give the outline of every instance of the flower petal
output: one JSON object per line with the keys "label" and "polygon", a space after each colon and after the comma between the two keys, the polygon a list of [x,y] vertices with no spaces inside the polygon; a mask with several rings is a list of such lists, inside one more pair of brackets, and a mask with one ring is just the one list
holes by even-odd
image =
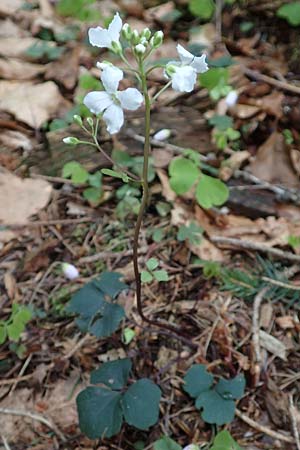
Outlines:
{"label": "flower petal", "polygon": [[122,28],[122,21],[120,17],[118,12],[117,12],[114,17],[108,28],[108,32],[112,41],[119,42],[120,32]]}
{"label": "flower petal", "polygon": [[103,118],[106,123],[107,127],[107,131],[111,134],[114,134],[118,132],[122,126],[124,122],[124,116],[123,111],[121,107],[115,104],[112,104],[112,105],[108,107],[103,115]]}
{"label": "flower petal", "polygon": [[191,92],[194,88],[195,82],[196,84],[197,75],[195,69],[194,69],[190,66],[181,66],[183,67],[178,67],[177,66],[176,71],[172,76],[172,88],[177,91],[182,92]]}
{"label": "flower petal", "polygon": [[89,40],[89,41],[91,45],[103,48],[110,47],[112,41],[109,32],[105,29],[100,28],[102,27],[97,27],[95,28],[90,28],[88,32]]}
{"label": "flower petal", "polygon": [[193,54],[188,51],[182,46],[179,44],[177,44],[177,51],[179,55],[179,57],[181,61],[184,65],[188,65],[192,63],[195,57]]}
{"label": "flower petal", "polygon": [[109,93],[116,93],[119,83],[123,78],[123,71],[118,68],[112,65],[107,65],[103,70],[103,71],[101,75],[101,80],[104,86],[105,90]]}
{"label": "flower petal", "polygon": [[143,95],[135,88],[127,88],[126,90],[117,92],[117,96],[121,104],[122,108],[129,110],[135,110],[139,108],[143,102]]}
{"label": "flower petal", "polygon": [[206,72],[209,68],[208,69],[208,65],[206,62],[206,55],[204,54],[200,57],[195,57],[190,65],[195,69],[197,73],[202,73]]}
{"label": "flower petal", "polygon": [[101,113],[111,105],[113,104],[113,100],[109,94],[107,92],[103,91],[95,91],[88,93],[84,98],[83,103],[92,113],[97,114]]}

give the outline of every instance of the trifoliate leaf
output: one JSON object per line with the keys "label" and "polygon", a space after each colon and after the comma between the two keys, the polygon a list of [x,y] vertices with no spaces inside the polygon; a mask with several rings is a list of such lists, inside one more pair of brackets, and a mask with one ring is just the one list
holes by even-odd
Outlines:
{"label": "trifoliate leaf", "polygon": [[91,376],[91,383],[94,384],[102,383],[111,388],[117,390],[122,389],[126,385],[132,365],[131,359],[127,358],[117,360],[105,362],[96,370],[92,371]]}
{"label": "trifoliate leaf", "polygon": [[125,316],[125,312],[123,307],[119,305],[111,303],[105,302],[101,308],[100,308],[92,319],[89,325],[88,330],[89,332],[97,337],[106,337],[112,335],[119,325],[121,321]]}
{"label": "trifoliate leaf", "polygon": [[180,195],[186,193],[193,185],[198,178],[200,174],[199,170],[195,163],[188,159],[180,157],[172,160],[169,166],[170,183],[171,187],[176,193]]}
{"label": "trifoliate leaf", "polygon": [[95,280],[96,285],[107,295],[113,298],[113,299],[123,290],[127,289],[129,287],[123,282],[119,279],[123,277],[123,275],[117,272],[103,272],[100,277],[100,278]]}
{"label": "trifoliate leaf", "polygon": [[226,185],[220,180],[207,175],[202,174],[199,182],[196,189],[196,198],[199,204],[204,208],[210,208],[214,206],[219,206],[225,203],[229,196],[229,191]]}
{"label": "trifoliate leaf", "polygon": [[160,282],[164,282],[169,281],[169,277],[167,271],[163,269],[159,270],[157,270],[153,272],[153,275],[156,280]]}
{"label": "trifoliate leaf", "polygon": [[91,439],[102,438],[108,438],[118,433],[120,430],[122,423],[122,416],[121,399],[122,395],[118,392],[115,392],[105,388],[95,387],[89,387],[80,392],[76,399],[79,417],[79,423],[81,431]]}
{"label": "trifoliate leaf", "polygon": [[194,222],[191,222],[188,226],[184,225],[180,226],[177,234],[177,238],[180,242],[181,241],[189,240],[191,244],[199,244],[203,233],[203,229]]}
{"label": "trifoliate leaf", "polygon": [[144,283],[148,283],[152,281],[153,279],[153,277],[151,273],[147,271],[142,271],[141,274],[141,281]]}
{"label": "trifoliate leaf", "polygon": [[229,423],[233,420],[235,412],[235,402],[232,400],[226,400],[214,390],[212,389],[201,393],[196,400],[195,404],[197,409],[203,409],[201,416],[204,421],[211,424],[222,425]]}
{"label": "trifoliate leaf", "polygon": [[286,19],[290,25],[295,26],[299,26],[300,24],[300,1],[293,1],[295,2],[288,3],[281,6],[277,11],[277,15],[278,17]]}
{"label": "trifoliate leaf", "polygon": [[70,161],[64,165],[62,175],[65,178],[71,178],[72,181],[77,184],[81,184],[85,183],[88,179],[89,178],[89,174],[87,170],[79,163],[75,161]]}
{"label": "trifoliate leaf", "polygon": [[224,131],[233,126],[233,121],[232,117],[225,115],[215,115],[209,119],[209,124],[217,128],[218,130],[223,131]]}
{"label": "trifoliate leaf", "polygon": [[157,268],[159,264],[159,261],[155,258],[150,258],[146,263],[147,268],[151,271]]}
{"label": "trifoliate leaf", "polygon": [[220,379],[215,388],[218,393],[225,399],[237,399],[241,398],[244,394],[245,388],[245,378],[243,375],[239,375],[234,378],[229,380],[224,379]]}
{"label": "trifoliate leaf", "polygon": [[122,401],[124,416],[127,423],[134,426],[139,429],[146,430],[157,422],[159,415],[159,404],[161,396],[161,391],[158,386],[154,384],[151,380],[145,378],[139,380],[130,386],[126,393],[124,395]]}
{"label": "trifoliate leaf", "polygon": [[183,388],[190,396],[195,398],[199,396],[203,391],[207,391],[213,384],[213,376],[207,372],[205,366],[200,364],[192,366],[185,375],[184,380],[185,384]]}

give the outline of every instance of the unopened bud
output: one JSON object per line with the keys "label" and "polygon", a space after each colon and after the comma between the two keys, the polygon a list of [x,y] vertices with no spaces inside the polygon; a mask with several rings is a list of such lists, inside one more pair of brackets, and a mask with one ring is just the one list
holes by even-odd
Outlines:
{"label": "unopened bud", "polygon": [[134,29],[132,33],[131,40],[132,44],[135,45],[139,44],[140,40],[140,37],[138,32],[135,28],[135,31]]}
{"label": "unopened bud", "polygon": [[172,77],[176,71],[176,66],[171,64],[167,64],[165,70],[165,74],[170,77]]}
{"label": "unopened bud", "polygon": [[92,118],[93,117],[87,117],[87,120],[86,118],[88,125],[92,128],[93,128],[94,122]]}
{"label": "unopened bud", "polygon": [[82,126],[83,122],[82,124],[82,118],[78,115],[74,115],[73,117],[73,121],[80,126]]}
{"label": "unopened bud", "polygon": [[75,137],[65,137],[67,138],[63,138],[63,142],[66,144],[71,145],[76,145],[81,141]]}
{"label": "unopened bud", "polygon": [[64,276],[70,280],[72,280],[78,278],[79,274],[79,272],[77,268],[73,265],[68,263],[63,263],[62,265],[62,269]]}
{"label": "unopened bud", "polygon": [[168,139],[171,135],[171,130],[169,129],[162,129],[160,130],[154,134],[153,138],[154,140],[163,141]]}
{"label": "unopened bud", "polygon": [[127,40],[128,41],[130,41],[131,40],[132,32],[130,25],[127,23],[125,23],[122,28],[122,34],[123,38]]}
{"label": "unopened bud", "polygon": [[120,43],[115,41],[114,40],[111,44],[111,49],[114,53],[119,55],[122,54],[122,47]]}
{"label": "unopened bud", "polygon": [[108,61],[105,61],[105,60],[101,62],[97,62],[96,64],[97,68],[102,69],[100,70],[104,70],[106,67],[111,66],[113,65]]}
{"label": "unopened bud", "polygon": [[155,49],[162,45],[164,35],[162,31],[157,31],[151,39],[150,41],[150,45]]}
{"label": "unopened bud", "polygon": [[146,51],[146,47],[142,44],[138,44],[137,46],[136,44],[134,51],[135,49],[135,53],[139,56],[142,56],[145,52]]}
{"label": "unopened bud", "polygon": [[145,38],[147,39],[145,40],[149,40],[151,36],[151,32],[149,28],[145,28],[142,32],[141,36]]}
{"label": "unopened bud", "polygon": [[231,90],[227,95],[225,99],[225,102],[226,104],[229,108],[235,106],[236,102],[237,103],[238,98],[238,94],[235,90]]}

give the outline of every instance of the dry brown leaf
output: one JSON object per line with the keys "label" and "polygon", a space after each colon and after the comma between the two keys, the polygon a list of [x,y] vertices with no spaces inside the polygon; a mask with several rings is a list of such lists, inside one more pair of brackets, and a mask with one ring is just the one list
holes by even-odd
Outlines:
{"label": "dry brown leaf", "polygon": [[291,159],[289,153],[289,149],[282,134],[275,131],[264,143],[258,150],[254,161],[249,166],[249,171],[259,178],[274,184],[281,184],[281,185],[293,188],[299,188],[300,184],[299,179],[294,170],[291,163]]}
{"label": "dry brown leaf", "polygon": [[13,80],[29,80],[35,77],[40,74],[44,73],[46,69],[44,65],[34,64],[16,59],[12,58],[8,59],[0,58],[0,78],[8,79]]}
{"label": "dry brown leaf", "polygon": [[265,96],[255,101],[255,105],[260,107],[263,111],[267,112],[267,114],[273,115],[279,119],[282,118],[283,114],[282,105],[285,97],[283,93],[278,91],[274,91],[269,95]]}
{"label": "dry brown leaf", "polygon": [[268,333],[267,333],[260,329],[259,334],[259,339],[260,345],[270,353],[271,353],[277,357],[285,361],[287,360],[287,356],[286,353],[287,349],[285,345],[278,339]]}
{"label": "dry brown leaf", "polygon": [[227,181],[237,169],[239,169],[244,162],[248,160],[250,156],[249,152],[245,150],[246,151],[238,151],[234,153],[225,161],[220,170],[220,178],[225,181]]}
{"label": "dry brown leaf", "polygon": [[267,329],[270,326],[273,314],[273,308],[272,304],[268,303],[264,303],[261,308],[260,317],[259,324],[260,322],[260,327]]}
{"label": "dry brown leaf", "polygon": [[3,81],[0,81],[0,110],[8,112],[14,115],[19,120],[29,125],[34,128],[39,128],[41,125],[52,117],[55,116],[60,106],[64,101],[55,83],[50,81],[39,84]]}
{"label": "dry brown leaf", "polygon": [[0,173],[0,223],[5,225],[11,223],[26,224],[29,218],[47,205],[51,195],[52,187],[47,181],[36,179],[22,179],[10,173]]}
{"label": "dry brown leaf", "polygon": [[1,0],[0,5],[0,15],[7,16],[8,16],[12,15],[16,13],[18,9],[20,9],[24,2],[22,1],[24,0]]}
{"label": "dry brown leaf", "polygon": [[[155,21],[156,21],[165,25],[167,21],[168,22],[167,18],[172,17],[171,13],[175,10],[175,5],[173,1],[169,1],[167,2],[147,9],[144,14],[146,20],[150,22]],[[173,20],[169,20],[170,23]]]}
{"label": "dry brown leaf", "polygon": [[15,297],[17,287],[15,278],[12,274],[11,272],[6,272],[4,275],[4,282],[5,288],[7,292],[9,299],[13,300]]}
{"label": "dry brown leaf", "polygon": [[232,114],[236,117],[242,119],[246,119],[250,118],[259,113],[261,108],[260,107],[244,104],[236,104],[234,108],[232,110]]}
{"label": "dry brown leaf", "polygon": [[62,84],[65,88],[70,90],[74,88],[76,84],[78,76],[79,64],[79,59],[80,47],[76,46],[73,50],[65,52],[61,58],[57,61],[48,64],[47,69],[45,75],[45,80],[54,80]]}
{"label": "dry brown leaf", "polygon": [[189,242],[188,245],[191,251],[201,259],[207,261],[216,261],[221,262],[225,260],[225,257],[222,251],[208,240],[206,238],[202,237],[200,243],[196,245]]}
{"label": "dry brown leaf", "polygon": [[24,31],[19,28],[11,19],[8,18],[5,20],[0,21],[0,38],[5,38],[12,37],[14,38],[24,36]]}
{"label": "dry brown leaf", "polygon": [[[26,151],[27,152],[31,151],[33,147],[32,142],[25,134],[18,131],[10,130],[6,130],[0,134],[0,143],[4,146],[10,149],[16,150],[17,149],[22,149]],[[5,166],[3,167],[9,168],[8,166],[4,164],[0,155],[0,165]],[[14,161],[14,167],[12,168],[15,168],[15,164],[16,162],[11,153],[10,155],[11,157],[10,162]]]}
{"label": "dry brown leaf", "polygon": [[285,329],[291,329],[295,328],[295,323],[293,318],[294,317],[286,315],[288,316],[283,316],[276,318],[276,323],[278,324],[280,328]]}
{"label": "dry brown leaf", "polygon": [[24,37],[20,38],[12,37],[9,37],[0,39],[0,56],[11,57],[16,58],[25,56],[27,50],[32,46],[40,42],[40,40],[32,37]]}

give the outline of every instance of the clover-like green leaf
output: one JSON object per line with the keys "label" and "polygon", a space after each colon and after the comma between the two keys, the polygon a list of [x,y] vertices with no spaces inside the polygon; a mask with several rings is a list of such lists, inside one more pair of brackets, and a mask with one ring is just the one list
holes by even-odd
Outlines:
{"label": "clover-like green leaf", "polygon": [[179,228],[177,235],[177,240],[182,241],[189,240],[191,244],[198,244],[200,243],[203,232],[203,228],[202,228],[194,222],[192,222],[188,225],[181,225]]}
{"label": "clover-like green leaf", "polygon": [[70,161],[64,165],[63,170],[62,176],[65,178],[71,178],[71,179],[74,183],[79,184],[85,183],[88,179],[89,178],[89,174],[87,170],[79,163],[75,161]]}
{"label": "clover-like green leaf", "polygon": [[232,117],[225,115],[215,115],[209,119],[209,124],[217,128],[218,130],[223,131],[224,131],[233,126],[233,121]]}
{"label": "clover-like green leaf", "polygon": [[102,196],[103,192],[102,188],[94,187],[89,187],[85,189],[83,193],[83,196],[90,204],[95,205],[99,204],[100,201]]}
{"label": "clover-like green leaf", "polygon": [[189,0],[189,9],[191,13],[195,16],[205,20],[209,20],[212,16],[214,12],[215,8],[215,4],[214,4],[213,0]]}
{"label": "clover-like green leaf", "polygon": [[182,447],[174,441],[174,440],[167,436],[163,436],[163,437],[155,442],[154,443],[154,447],[153,445],[154,450],[182,450]]}
{"label": "clover-like green leaf", "polygon": [[153,276],[150,272],[146,271],[142,271],[141,274],[141,281],[144,283],[149,283],[153,280]]}
{"label": "clover-like green leaf", "polygon": [[186,193],[193,185],[200,176],[200,172],[198,168],[194,162],[186,158],[179,157],[172,160],[169,166],[170,184],[171,188],[179,195]]}
{"label": "clover-like green leaf", "polygon": [[227,430],[222,430],[224,431],[219,432],[215,438],[213,443],[213,447],[209,450],[242,450],[241,448],[233,438]]}
{"label": "clover-like green leaf", "polygon": [[103,305],[97,312],[90,322],[88,329],[89,332],[97,337],[106,337],[111,335],[115,332],[124,316],[125,316],[125,312],[123,307],[117,304],[111,303],[105,301]]}
{"label": "clover-like green leaf", "polygon": [[224,379],[220,379],[215,388],[218,393],[225,399],[238,399],[242,397],[244,393],[245,387],[245,377],[242,375],[238,375],[234,378],[229,380]]}
{"label": "clover-like green leaf", "polygon": [[148,269],[148,270],[152,271],[158,267],[159,263],[159,261],[155,258],[150,258],[146,263],[146,265]]}
{"label": "clover-like green leaf", "polygon": [[122,401],[124,416],[127,423],[134,426],[139,429],[146,430],[157,422],[159,415],[159,404],[161,396],[161,391],[158,386],[154,384],[151,380],[145,378],[139,380],[130,386],[126,393],[124,395]]}
{"label": "clover-like green leaf", "polygon": [[290,25],[295,26],[299,26],[300,24],[300,1],[295,1],[285,4],[283,4],[277,11],[277,15],[278,17],[286,19]]}
{"label": "clover-like green leaf", "polygon": [[225,203],[229,196],[229,191],[227,186],[220,180],[207,175],[202,174],[199,182],[196,189],[196,198],[199,204],[204,208],[210,208],[214,206],[219,206]]}
{"label": "clover-like green leaf", "polygon": [[164,282],[169,281],[169,277],[167,271],[165,269],[161,269],[159,270],[155,270],[153,273],[154,278],[159,282]]}
{"label": "clover-like green leaf", "polygon": [[102,383],[111,388],[117,390],[122,389],[125,385],[128,379],[130,371],[132,367],[132,363],[129,358],[119,359],[120,360],[109,361],[102,364],[98,369],[94,370],[91,374],[91,383],[94,384]]}
{"label": "clover-like green leaf", "polygon": [[121,399],[122,395],[118,392],[115,392],[105,388],[97,387],[89,387],[80,392],[76,399],[78,411],[80,430],[91,439],[102,438],[108,438],[118,433],[121,427],[123,415],[121,405]]}
{"label": "clover-like green leaf", "polygon": [[186,374],[184,378],[185,386],[184,384],[184,389],[190,396],[195,398],[199,396],[203,392],[208,390],[212,386],[213,382],[213,376],[206,371],[205,365],[197,364],[191,367]]}
{"label": "clover-like green leaf", "polygon": [[103,272],[100,277],[100,278],[95,280],[96,285],[106,294],[114,299],[121,291],[126,289],[129,287],[123,282],[119,280],[121,279],[123,275],[117,272]]}
{"label": "clover-like green leaf", "polygon": [[201,393],[196,400],[195,404],[197,409],[203,409],[201,416],[204,421],[211,424],[222,425],[229,423],[233,420],[235,412],[235,402],[232,400],[226,400],[213,389],[211,389]]}

